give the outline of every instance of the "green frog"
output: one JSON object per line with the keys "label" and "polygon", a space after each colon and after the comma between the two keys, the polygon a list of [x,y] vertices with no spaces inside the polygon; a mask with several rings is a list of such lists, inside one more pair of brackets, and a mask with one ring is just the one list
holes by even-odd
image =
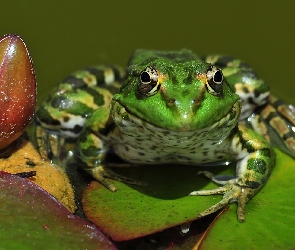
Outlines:
{"label": "green frog", "polygon": [[[112,191],[117,191],[116,187],[105,178],[110,178],[133,184],[146,185],[145,181],[137,181],[117,174],[111,170],[105,158],[110,152],[114,152],[123,160],[131,165],[156,164],[178,164],[180,168],[186,164],[199,166],[206,165],[217,165],[237,161],[236,175],[229,179],[221,179],[206,171],[202,173],[221,186],[213,190],[192,191],[189,195],[200,195],[223,194],[222,200],[198,215],[201,217],[214,212],[232,202],[238,202],[237,217],[242,222],[245,218],[245,205],[265,184],[270,175],[275,164],[275,154],[268,140],[267,127],[271,127],[280,137],[290,154],[294,155],[295,147],[293,134],[287,138],[285,135],[292,132],[287,120],[295,121],[294,112],[288,107],[270,95],[269,86],[255,75],[252,69],[242,62],[226,56],[209,56],[201,59],[190,50],[169,51],[137,50],[133,53],[125,73],[121,68],[113,66],[99,66],[89,67],[74,73],[62,81],[39,109],[36,115],[39,125],[37,132],[41,153],[45,159],[50,152],[54,152],[54,143],[48,146],[43,137],[49,134],[55,138],[68,138],[77,139],[76,154],[80,165],[98,181]],[[262,107],[256,115],[252,115],[256,107]],[[271,122],[278,117],[279,124]],[[283,112],[273,114],[273,110]],[[270,125],[265,127],[265,121]]]}

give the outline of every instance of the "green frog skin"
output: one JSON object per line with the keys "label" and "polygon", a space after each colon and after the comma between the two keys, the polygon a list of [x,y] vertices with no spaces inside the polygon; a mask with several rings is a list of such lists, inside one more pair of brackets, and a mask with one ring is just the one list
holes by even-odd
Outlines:
{"label": "green frog skin", "polygon": [[[238,202],[237,216],[240,222],[245,220],[245,205],[265,184],[270,175],[275,164],[275,154],[268,140],[253,129],[246,127],[242,121],[249,117],[257,106],[266,106],[270,102],[279,107],[280,103],[273,97],[269,97],[269,86],[256,76],[251,68],[239,60],[223,56],[211,56],[201,59],[189,50],[167,51],[138,50],[133,53],[125,72],[120,68],[112,66],[101,66],[89,67],[74,73],[62,81],[37,111],[37,120],[40,125],[37,130],[41,154],[46,158],[49,151],[41,139],[44,133],[52,134],[57,137],[77,139],[76,150],[80,165],[98,181],[112,191],[116,191],[116,187],[105,178],[112,178],[121,181],[141,185],[147,185],[142,181],[138,181],[118,175],[107,166],[106,155],[111,151],[116,153],[119,157],[130,165],[163,164],[193,165],[219,165],[223,162],[237,162],[236,176],[229,180],[218,180],[210,173],[206,171],[201,172],[221,186],[213,190],[193,191],[189,195],[200,195],[223,194],[222,200],[198,215],[201,217],[214,212],[232,202]],[[289,136],[287,141],[284,135],[290,131],[280,131],[281,126],[273,125],[274,129],[280,134],[286,146],[294,154],[294,136]],[[266,133],[263,124],[254,118],[251,122],[259,133]],[[266,110],[263,116],[268,117],[270,113]],[[283,122],[283,126],[288,126]]]}

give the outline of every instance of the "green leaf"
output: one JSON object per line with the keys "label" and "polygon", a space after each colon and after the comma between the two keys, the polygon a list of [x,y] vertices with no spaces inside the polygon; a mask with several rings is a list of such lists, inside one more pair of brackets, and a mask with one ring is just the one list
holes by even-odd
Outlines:
{"label": "green leaf", "polygon": [[198,249],[232,249],[294,249],[295,243],[294,234],[295,236],[295,182],[294,178],[295,174],[295,163],[294,159],[281,152],[276,150],[277,157],[275,169],[266,185],[246,206],[246,223],[239,223],[236,219],[236,205],[231,205],[229,209],[216,219],[212,224],[199,244]]}
{"label": "green leaf", "polygon": [[[140,237],[150,234],[197,219],[197,215],[204,210],[220,200],[223,196],[188,196],[189,193],[195,190],[216,188],[216,186],[203,176],[197,175],[197,173],[201,168],[189,166],[142,166],[123,169],[115,169],[116,172],[134,179],[146,181],[150,184],[146,187],[141,187],[133,185],[129,185],[115,181],[112,181],[120,191],[113,193],[97,182],[92,182],[84,192],[82,199],[83,209],[88,219],[98,226],[101,230],[116,241],[122,241]],[[211,168],[208,169],[216,173],[216,168],[220,171],[225,169],[226,167]],[[230,172],[233,173],[233,167]]]}
{"label": "green leaf", "polygon": [[0,235],[1,249],[93,249],[117,249],[101,231],[92,224],[84,220],[73,215],[54,198],[41,188],[28,180],[0,171],[0,187],[1,191],[0,200],[1,205],[0,208],[1,222]]}

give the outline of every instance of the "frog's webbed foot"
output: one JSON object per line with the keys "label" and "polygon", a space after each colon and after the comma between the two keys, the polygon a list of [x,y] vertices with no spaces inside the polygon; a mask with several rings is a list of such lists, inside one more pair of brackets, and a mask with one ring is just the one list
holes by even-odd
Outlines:
{"label": "frog's webbed foot", "polygon": [[263,135],[267,140],[287,153],[295,157],[295,133],[294,129],[295,125],[295,110],[292,105],[288,105],[271,94],[268,99],[268,104],[263,107],[257,110],[248,120],[254,130]]}
{"label": "frog's webbed foot", "polygon": [[[189,194],[191,196],[200,195],[204,195],[223,194],[222,200],[217,203],[199,214],[198,217],[200,218],[215,212],[231,203],[236,202],[238,203],[237,217],[240,222],[244,222],[245,218],[245,208],[246,204],[249,200],[249,197],[253,197],[253,189],[246,187],[242,187],[237,183],[237,179],[233,179],[226,181],[224,185],[215,189],[209,190],[194,191]],[[213,182],[221,184],[225,182],[216,180],[213,174],[207,171],[201,171],[200,173],[211,179]]]}
{"label": "frog's webbed foot", "polygon": [[110,190],[110,191],[115,192],[117,191],[117,188],[110,182],[105,178],[108,178],[113,179],[118,181],[130,184],[141,186],[146,186],[149,184],[148,183],[143,181],[139,181],[134,179],[123,176],[116,173],[106,166],[102,166],[102,165],[97,167],[89,169],[84,169],[89,173],[100,183]]}

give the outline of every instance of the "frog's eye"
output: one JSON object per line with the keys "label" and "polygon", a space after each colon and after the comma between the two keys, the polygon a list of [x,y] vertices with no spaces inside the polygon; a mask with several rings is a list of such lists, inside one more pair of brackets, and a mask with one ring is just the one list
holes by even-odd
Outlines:
{"label": "frog's eye", "polygon": [[206,78],[207,76],[207,82],[206,87],[208,92],[213,95],[218,96],[222,96],[223,94],[223,75],[220,69],[212,65],[211,64],[207,70]]}
{"label": "frog's eye", "polygon": [[138,94],[139,94],[142,96],[151,96],[157,93],[160,87],[159,79],[157,70],[153,67],[149,66],[142,71],[141,72],[139,76],[139,82],[137,90],[138,90]]}

